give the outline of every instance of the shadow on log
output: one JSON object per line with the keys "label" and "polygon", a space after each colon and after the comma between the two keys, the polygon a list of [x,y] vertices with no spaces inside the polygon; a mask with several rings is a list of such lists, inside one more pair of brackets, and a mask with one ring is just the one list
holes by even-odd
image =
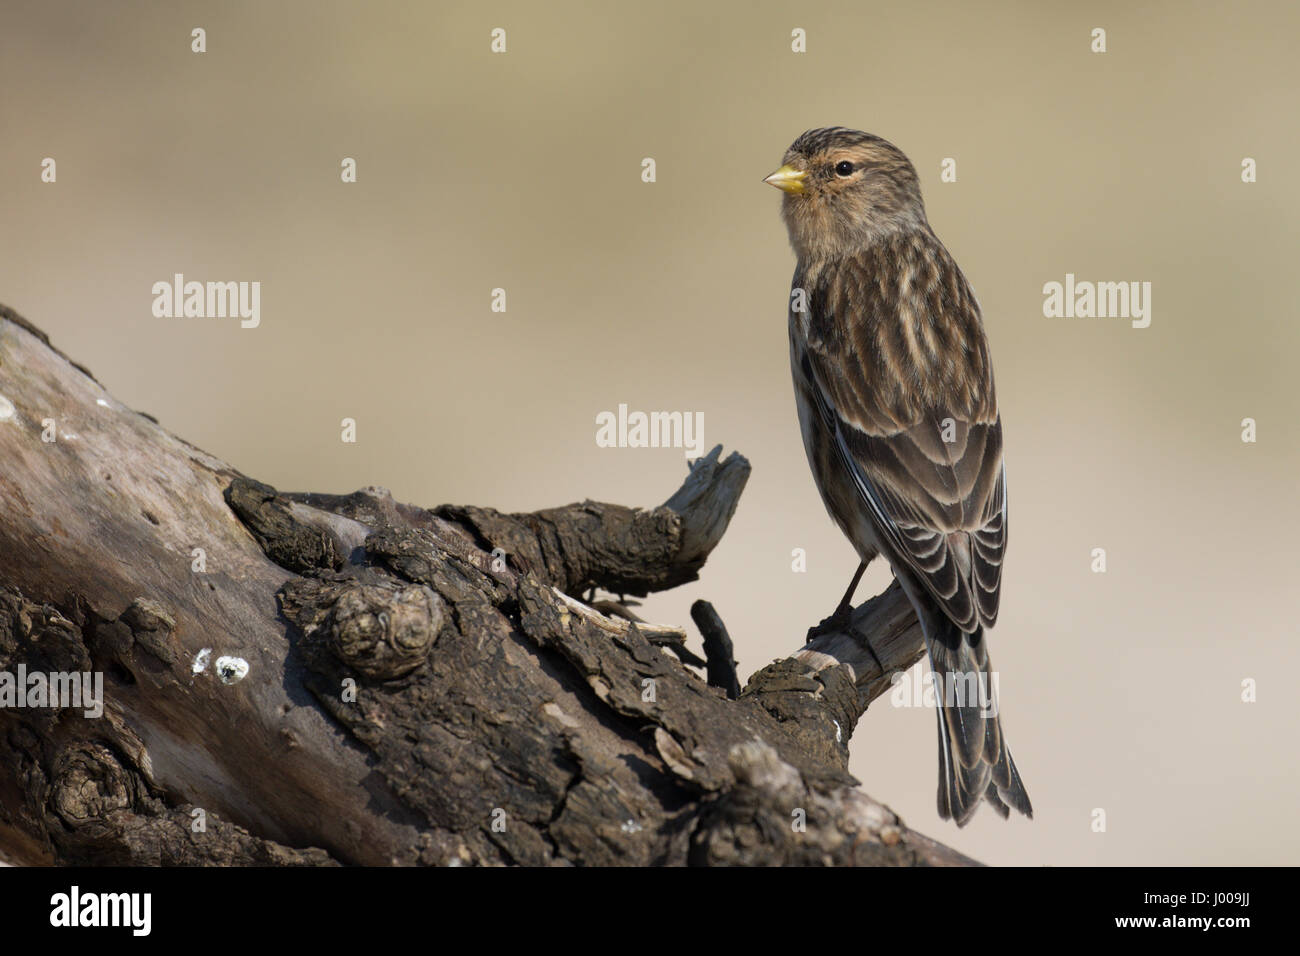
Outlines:
{"label": "shadow on log", "polygon": [[[891,811],[862,792],[847,771],[848,741],[866,706],[890,684],[852,633],[829,633],[754,674],[740,691],[727,628],[709,605],[696,606],[707,661],[685,649],[685,632],[637,620],[624,600],[693,581],[730,522],[751,468],[742,456],[711,451],[661,507],[646,510],[590,501],[521,515],[468,506],[414,507],[375,487],[344,496],[279,493],[170,434],[149,416],[125,408],[21,317],[0,306],[0,801],[0,859],[17,864],[409,865],[966,864],[972,861],[906,828]],[[853,621],[889,672],[910,667],[923,652],[915,617],[896,586],[856,610]],[[101,707],[34,692],[73,673],[102,681]],[[620,599],[594,600],[598,588]]]}

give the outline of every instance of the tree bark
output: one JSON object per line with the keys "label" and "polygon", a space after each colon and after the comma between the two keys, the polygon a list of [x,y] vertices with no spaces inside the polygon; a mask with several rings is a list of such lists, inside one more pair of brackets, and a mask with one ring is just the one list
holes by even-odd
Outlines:
{"label": "tree bark", "polygon": [[[755,673],[741,691],[726,627],[704,601],[692,611],[705,639],[705,660],[688,651],[684,631],[640,622],[622,601],[695,580],[734,512],[751,467],[741,455],[713,452],[694,463],[684,484],[661,506],[647,510],[589,501],[522,515],[469,506],[415,507],[376,487],[345,495],[279,493],[169,433],[151,417],[126,408],[19,315],[0,306],[0,859],[19,864],[582,864],[965,864],[973,862],[907,828],[847,773],[848,741],[861,714],[923,650],[915,616],[896,585],[855,611],[852,631],[826,634]],[[27,674],[102,674],[103,716],[85,716],[85,707],[5,703],[3,674],[15,690],[20,667]],[[596,588],[621,597],[594,600]]]}

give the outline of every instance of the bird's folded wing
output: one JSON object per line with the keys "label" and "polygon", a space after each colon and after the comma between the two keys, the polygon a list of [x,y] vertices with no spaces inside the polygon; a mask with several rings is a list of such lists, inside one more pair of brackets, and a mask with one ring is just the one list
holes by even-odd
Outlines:
{"label": "bird's folded wing", "polygon": [[[890,368],[886,361],[891,345],[877,339],[892,332],[873,325],[907,320],[877,283],[871,296],[834,294],[847,283],[833,281],[813,293],[814,324],[804,350],[804,372],[813,388],[824,424],[834,437],[837,451],[894,562],[910,567],[956,625],[967,632],[996,622],[1002,562],[1006,541],[1006,503],[1001,431],[981,328],[967,328],[967,334],[978,337],[980,363],[965,352],[941,357],[928,367],[946,370],[956,384],[964,372],[989,378],[972,389],[915,387],[905,394],[889,376],[907,381],[918,374],[918,368]],[[981,367],[953,372],[951,365],[966,360]],[[978,323],[978,313],[957,319]],[[945,302],[935,299],[930,307],[942,308]]]}

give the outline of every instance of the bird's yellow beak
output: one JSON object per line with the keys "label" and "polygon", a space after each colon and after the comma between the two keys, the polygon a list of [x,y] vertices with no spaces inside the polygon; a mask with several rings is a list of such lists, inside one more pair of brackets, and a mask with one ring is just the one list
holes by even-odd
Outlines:
{"label": "bird's yellow beak", "polygon": [[789,165],[783,165],[780,169],[768,176],[763,181],[787,193],[794,194],[801,194],[806,190],[803,183],[809,173]]}

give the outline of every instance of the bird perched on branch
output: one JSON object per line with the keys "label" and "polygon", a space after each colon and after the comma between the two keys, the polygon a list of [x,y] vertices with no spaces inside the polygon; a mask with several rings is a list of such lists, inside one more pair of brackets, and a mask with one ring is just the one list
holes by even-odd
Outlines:
{"label": "bird perched on branch", "polygon": [[791,358],[798,413],[809,464],[828,512],[856,549],[861,562],[837,611],[813,631],[849,626],[852,596],[868,562],[883,554],[915,609],[925,636],[939,704],[939,814],[964,826],[985,797],[1005,818],[1011,807],[1032,816],[1031,804],[1000,728],[985,632],[996,621],[1007,525],[1001,425],[988,346],[979,307],[966,279],[927,221],[916,171],[906,156],[891,143],[867,133],[836,127],[806,131],[791,145],[780,168],[764,180],[784,192],[782,213],[797,258],[789,314]]}

